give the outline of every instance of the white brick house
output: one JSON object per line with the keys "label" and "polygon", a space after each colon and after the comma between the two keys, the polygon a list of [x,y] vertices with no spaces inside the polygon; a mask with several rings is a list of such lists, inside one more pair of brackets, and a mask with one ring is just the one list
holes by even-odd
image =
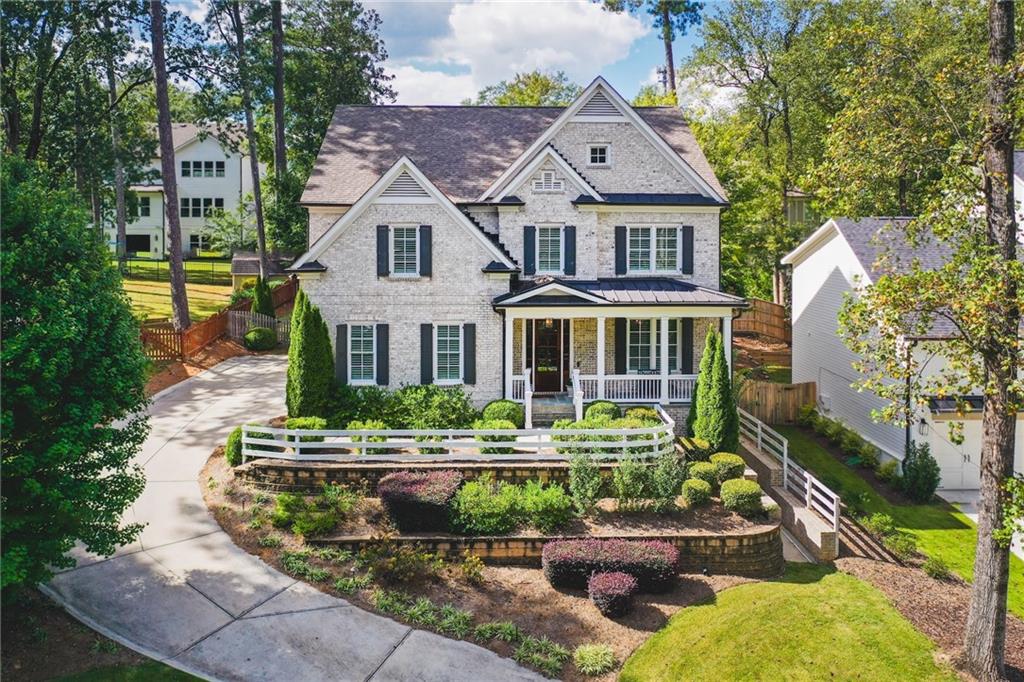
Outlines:
{"label": "white brick house", "polygon": [[[236,133],[201,127],[190,123],[172,123],[172,137],[175,150],[176,172],[183,252],[188,256],[208,247],[203,235],[207,220],[216,211],[234,212],[253,188],[248,156],[234,150],[240,142]],[[159,177],[161,164],[157,148],[157,156],[151,160],[148,169],[158,178],[147,184],[133,185],[129,188],[136,196],[135,215],[129,215],[126,228],[127,250],[130,254],[148,254],[149,258],[163,259],[167,254],[167,239],[163,184]],[[116,230],[112,209],[107,216],[105,235],[112,251],[116,249]]]}
{"label": "white brick house", "polygon": [[707,326],[718,325],[731,347],[731,319],[747,302],[719,291],[719,212],[728,205],[723,191],[677,108],[633,108],[599,77],[569,107],[495,107],[341,106],[336,112],[302,199],[310,214],[310,249],[292,265],[311,301],[320,308],[335,337],[337,379],[343,383],[397,386],[408,383],[463,384],[478,405],[500,397],[522,401],[527,381],[539,395],[566,393],[575,367],[587,401],[602,398],[628,403],[661,403],[685,415]]}

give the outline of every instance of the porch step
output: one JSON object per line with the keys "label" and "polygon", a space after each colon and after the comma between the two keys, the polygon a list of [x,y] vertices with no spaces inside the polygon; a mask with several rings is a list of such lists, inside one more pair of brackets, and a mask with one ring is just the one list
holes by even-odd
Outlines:
{"label": "porch step", "polygon": [[542,398],[534,398],[532,405],[532,422],[534,427],[549,427],[556,421],[562,419],[575,419],[575,408],[571,401],[562,399]]}

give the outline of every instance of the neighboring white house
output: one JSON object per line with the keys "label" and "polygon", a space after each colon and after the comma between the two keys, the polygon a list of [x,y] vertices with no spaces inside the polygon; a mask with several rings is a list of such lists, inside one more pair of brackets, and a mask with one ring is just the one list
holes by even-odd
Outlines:
{"label": "neighboring white house", "polygon": [[[930,444],[931,450],[942,470],[942,488],[950,490],[971,489],[979,487],[980,419],[980,397],[966,397],[977,409],[962,417],[954,414],[952,402],[924,397],[927,408],[920,408],[915,422],[906,429],[872,420],[871,413],[887,404],[873,392],[857,390],[851,386],[859,377],[852,364],[858,359],[838,335],[838,314],[845,298],[870,284],[882,269],[898,268],[916,258],[923,267],[938,267],[944,261],[947,251],[933,242],[911,247],[901,238],[909,217],[853,219],[831,218],[781,261],[792,268],[792,381],[799,382],[816,381],[819,409],[830,417],[841,420],[894,459],[903,460],[907,438]],[[926,336],[905,339],[926,374],[941,371],[943,359],[925,354],[918,342],[947,340],[954,330],[938,321]],[[1024,472],[1024,421],[1018,419],[1015,470]],[[955,444],[949,436],[949,422],[963,422],[963,443]]]}
{"label": "neighboring white house", "polygon": [[565,395],[577,368],[585,398],[665,404],[681,418],[687,411],[707,327],[720,326],[731,349],[731,319],[747,302],[719,290],[719,213],[727,204],[725,195],[678,109],[670,107],[634,108],[599,77],[569,107],[338,106],[301,201],[310,211],[310,248],[292,265],[311,301],[321,310],[335,337],[337,379],[344,383],[392,386],[421,383],[464,385],[477,405],[501,397],[522,401],[528,381],[540,394]]}
{"label": "neighboring white house", "polygon": [[[210,127],[202,128],[192,123],[172,123],[183,253],[190,256],[208,247],[202,234],[207,220],[216,211],[233,212],[252,191],[252,179],[247,156],[232,150],[230,142],[238,134]],[[147,184],[133,185],[129,188],[137,197],[135,216],[130,215],[127,230],[127,253],[146,255],[151,258],[163,259],[167,254],[167,242],[163,184],[159,178]],[[106,236],[112,250],[116,250],[116,229],[111,215],[105,228]],[[150,162],[149,169],[159,176],[161,164],[157,147],[157,157]]]}

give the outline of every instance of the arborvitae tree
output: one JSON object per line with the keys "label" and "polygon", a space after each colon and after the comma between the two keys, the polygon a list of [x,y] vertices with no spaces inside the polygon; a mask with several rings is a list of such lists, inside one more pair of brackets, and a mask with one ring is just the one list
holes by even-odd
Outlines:
{"label": "arborvitae tree", "polygon": [[253,303],[251,310],[253,313],[257,313],[271,317],[275,317],[275,310],[273,304],[271,291],[267,282],[261,277],[257,277],[254,289]]}
{"label": "arborvitae tree", "polygon": [[298,416],[294,410],[297,403],[297,393],[300,349],[303,345],[302,340],[302,327],[308,308],[308,300],[303,290],[299,288],[294,301],[291,317],[289,355],[289,360],[286,381],[286,405],[289,416]]}
{"label": "arborvitae tree", "polygon": [[[739,424],[738,415],[732,391],[728,365],[725,356],[722,338],[714,329],[708,335],[714,335],[709,376],[701,392],[698,414],[694,427],[694,435],[708,442],[715,451],[735,452],[739,447]],[[704,381],[705,358],[702,358],[700,381]]]}
{"label": "arborvitae tree", "polygon": [[318,308],[304,301],[302,315],[298,328],[298,338],[293,338],[291,342],[289,369],[290,380],[288,386],[290,393],[288,403],[290,417],[326,416],[329,407],[334,371],[334,365],[329,332]]}
{"label": "arborvitae tree", "polygon": [[686,423],[687,435],[695,436],[695,425],[698,417],[700,400],[702,388],[710,383],[713,364],[716,332],[714,328],[709,328],[706,336],[705,345],[699,366],[697,383],[694,390]]}

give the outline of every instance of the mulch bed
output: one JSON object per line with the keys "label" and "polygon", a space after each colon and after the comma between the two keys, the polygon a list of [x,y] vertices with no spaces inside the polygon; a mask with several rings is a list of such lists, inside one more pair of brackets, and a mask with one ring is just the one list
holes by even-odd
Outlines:
{"label": "mulch bed", "polygon": [[160,363],[161,369],[150,377],[146,383],[145,392],[147,396],[151,396],[184,380],[197,375],[227,359],[242,355],[250,355],[254,354],[235,341],[228,339],[219,339],[201,350],[187,361],[171,361]]}
{"label": "mulch bed", "polygon": [[[842,558],[835,562],[839,569],[872,584],[890,599],[899,612],[949,656],[954,659],[962,646],[970,600],[970,586],[957,579],[940,581],[928,576],[920,569],[860,558]],[[1006,646],[1007,673],[1010,679],[1024,682],[1024,621],[1009,613],[1007,617]]]}
{"label": "mulch bed", "polygon": [[[682,575],[674,589],[665,594],[638,594],[634,610],[623,618],[612,620],[602,617],[583,591],[555,589],[549,585],[540,569],[508,566],[484,566],[482,584],[473,585],[462,576],[457,562],[451,562],[438,579],[395,584],[386,587],[404,591],[416,597],[426,596],[436,604],[448,603],[475,612],[475,623],[506,620],[514,621],[527,634],[537,637],[545,636],[570,649],[585,643],[605,643],[613,648],[620,663],[656,631],[663,627],[671,616],[686,606],[711,600],[718,591],[756,580],[734,576]],[[200,482],[207,504],[220,524],[238,546],[285,573],[280,557],[281,550],[297,550],[305,547],[297,536],[268,527],[253,529],[249,524],[255,491],[238,481],[224,459],[221,448],[216,448],[200,475]],[[366,498],[340,527],[337,532],[350,532],[359,528],[380,532],[381,510],[377,500]],[[333,580],[313,585],[320,590],[347,600],[368,611],[374,611],[369,589],[348,596],[333,589]],[[629,517],[616,516],[620,525],[640,530],[652,524],[656,515],[636,514]],[[740,523],[752,524],[723,510],[707,513],[708,522],[730,526]],[[599,678],[585,678],[576,673],[570,661],[564,668],[563,680],[614,680],[618,671]],[[333,570],[337,578],[355,570],[349,565],[338,566],[312,558],[309,563]],[[270,534],[280,535],[284,541],[280,548],[260,547],[259,539]],[[503,656],[511,656],[515,648],[495,640],[484,645]],[[673,522],[685,526],[685,516],[681,513]]]}

